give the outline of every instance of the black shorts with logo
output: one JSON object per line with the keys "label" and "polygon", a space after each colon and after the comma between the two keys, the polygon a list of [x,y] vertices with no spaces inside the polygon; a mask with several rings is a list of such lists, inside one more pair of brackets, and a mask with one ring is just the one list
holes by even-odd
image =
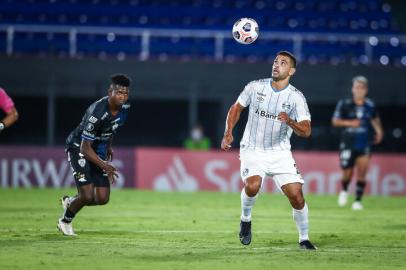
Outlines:
{"label": "black shorts with logo", "polygon": [[110,187],[110,183],[108,179],[107,174],[101,169],[97,166],[84,158],[83,154],[80,153],[79,149],[71,148],[66,150],[68,156],[68,160],[71,166],[76,185],[78,187],[90,184],[94,184],[94,186],[99,187]]}
{"label": "black shorts with logo", "polygon": [[370,153],[370,147],[366,147],[361,149],[351,148],[350,148],[345,147],[340,149],[340,165],[342,169],[344,169],[353,168],[355,164],[357,158],[363,156],[368,155],[369,157]]}

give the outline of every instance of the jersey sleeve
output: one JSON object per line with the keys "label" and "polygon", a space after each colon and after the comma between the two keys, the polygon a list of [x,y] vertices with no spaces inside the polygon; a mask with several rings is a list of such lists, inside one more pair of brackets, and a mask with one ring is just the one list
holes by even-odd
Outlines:
{"label": "jersey sleeve", "polygon": [[333,119],[341,119],[343,116],[343,100],[340,100],[337,104],[335,110],[333,114]]}
{"label": "jersey sleeve", "polygon": [[0,88],[0,109],[2,109],[5,113],[9,113],[14,107],[14,103],[13,101],[7,94],[4,90]]}
{"label": "jersey sleeve", "polygon": [[102,115],[101,111],[96,105],[94,108],[90,107],[84,117],[83,127],[83,131],[81,136],[83,140],[92,141],[96,139],[97,130],[98,131],[101,125],[102,119],[101,121]]}
{"label": "jersey sleeve", "polygon": [[295,96],[295,113],[294,115],[297,122],[305,121],[306,120],[311,121],[311,115],[308,107],[307,102],[303,94],[299,93],[298,92]]}
{"label": "jersey sleeve", "polygon": [[244,107],[245,107],[249,106],[251,102],[251,98],[253,90],[253,82],[250,82],[250,83],[246,85],[244,89],[240,94],[237,100],[238,103]]}

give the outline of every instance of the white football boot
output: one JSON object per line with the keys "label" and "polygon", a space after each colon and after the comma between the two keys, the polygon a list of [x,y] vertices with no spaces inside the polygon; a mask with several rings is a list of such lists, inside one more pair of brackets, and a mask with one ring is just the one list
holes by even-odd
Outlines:
{"label": "white football boot", "polygon": [[338,200],[338,205],[341,206],[341,207],[346,205],[348,201],[348,192],[343,190],[339,193]]}
{"label": "white football boot", "polygon": [[363,210],[363,206],[360,201],[355,201],[352,205],[352,210],[356,211]]}
{"label": "white football boot", "polygon": [[57,226],[58,228],[64,235],[69,236],[76,236],[76,235],[73,230],[72,223],[67,223],[62,220],[62,218],[59,218]]}

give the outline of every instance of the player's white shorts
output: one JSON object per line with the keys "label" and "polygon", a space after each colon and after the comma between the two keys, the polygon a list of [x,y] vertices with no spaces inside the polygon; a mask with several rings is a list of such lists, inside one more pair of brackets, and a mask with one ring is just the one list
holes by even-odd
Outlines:
{"label": "player's white shorts", "polygon": [[251,176],[258,175],[263,179],[267,175],[272,177],[276,185],[280,189],[284,185],[291,183],[305,183],[297,167],[292,155],[291,151],[287,150],[279,151],[269,151],[251,150],[240,150],[240,156],[241,164],[240,171],[243,181]]}

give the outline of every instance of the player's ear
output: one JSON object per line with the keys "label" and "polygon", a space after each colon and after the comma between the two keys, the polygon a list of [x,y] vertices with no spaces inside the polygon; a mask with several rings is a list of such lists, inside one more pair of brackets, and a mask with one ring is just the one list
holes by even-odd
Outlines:
{"label": "player's ear", "polygon": [[296,70],[296,68],[290,68],[289,71],[289,76],[293,76],[295,74]]}

